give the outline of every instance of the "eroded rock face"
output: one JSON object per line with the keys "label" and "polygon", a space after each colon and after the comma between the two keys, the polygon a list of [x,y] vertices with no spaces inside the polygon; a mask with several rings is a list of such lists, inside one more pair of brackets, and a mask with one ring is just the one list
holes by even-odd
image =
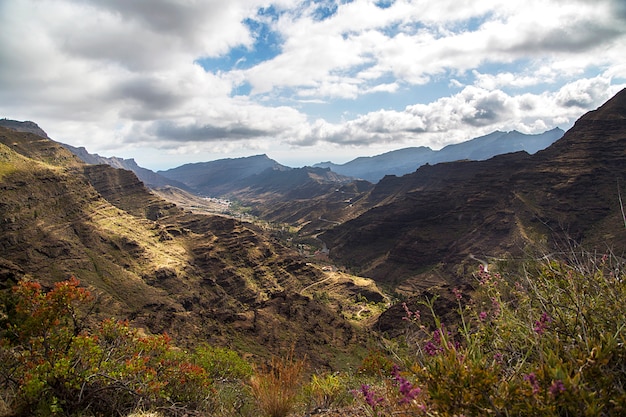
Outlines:
{"label": "eroded rock face", "polygon": [[174,204],[166,202],[160,198],[156,197],[137,177],[133,172],[126,170],[113,168],[108,165],[85,165],[83,169],[85,175],[92,186],[108,201],[117,207],[134,215],[144,217],[151,220],[155,220],[166,215],[175,213],[179,211]]}
{"label": "eroded rock face", "polygon": [[548,148],[532,156],[524,153],[509,154],[478,162],[463,161],[422,167],[413,174],[400,177],[386,177],[363,199],[371,207],[360,216],[324,233],[321,237],[327,244],[333,259],[380,281],[398,284],[408,279],[416,280],[425,279],[423,288],[433,283],[432,268],[439,264],[461,264],[468,261],[470,255],[498,255],[506,253],[521,253],[525,246],[544,241],[552,242],[553,246],[567,242],[614,248],[620,252],[626,249],[626,239],[618,196],[622,188],[626,191],[626,89],[597,110],[586,114],[563,137]]}
{"label": "eroded rock face", "polygon": [[262,356],[279,355],[294,344],[299,356],[307,355],[315,367],[327,365],[336,351],[349,352],[351,344],[363,334],[346,320],[341,313],[318,301],[298,294],[303,287],[323,279],[322,271],[311,266],[254,226],[230,218],[192,214],[154,196],[132,172],[103,165],[86,166],[75,160],[67,150],[40,136],[0,128],[0,265],[0,289],[8,289],[21,277],[30,277],[48,286],[73,275],[99,296],[100,304],[98,311],[105,317],[129,318],[133,324],[155,333],[168,332],[181,347],[207,341],[217,345],[230,346]]}

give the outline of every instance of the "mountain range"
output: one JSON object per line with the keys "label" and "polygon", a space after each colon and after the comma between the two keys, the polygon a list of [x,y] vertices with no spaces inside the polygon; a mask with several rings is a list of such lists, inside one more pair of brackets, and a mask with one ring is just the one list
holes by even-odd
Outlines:
{"label": "mountain range", "polygon": [[317,167],[326,167],[340,174],[363,179],[375,183],[387,175],[401,176],[413,172],[422,165],[461,160],[486,160],[496,155],[520,151],[525,151],[531,154],[545,148],[563,136],[564,131],[558,127],[540,134],[532,135],[521,133],[517,131],[504,132],[498,131],[460,143],[449,145],[436,152],[428,147],[414,147],[401,149],[370,157],[360,157],[341,165],[330,162],[318,163],[313,166]]}
{"label": "mountain range", "polygon": [[[401,176],[413,172],[422,165],[461,160],[484,160],[496,155],[519,151],[525,151],[531,154],[545,148],[561,137],[564,132],[558,127],[540,134],[530,135],[515,131],[505,132],[498,131],[460,143],[449,145],[437,151],[427,147],[413,147],[400,149],[370,157],[360,157],[341,165],[330,162],[321,162],[309,167],[303,167],[304,172],[311,172],[312,177],[324,177],[327,168],[340,176],[329,176],[328,181],[348,182],[343,176],[361,179],[375,183],[387,175]],[[282,177],[288,178],[298,170],[281,164],[265,155],[258,155],[240,158],[230,158],[213,161],[187,164],[174,168],[156,172],[139,166],[134,159],[127,159],[116,157],[106,157],[90,153],[83,147],[76,147],[66,144],[61,144],[89,165],[105,164],[134,172],[142,182],[151,188],[171,186],[202,195],[215,197],[235,194],[238,190],[260,186],[258,175],[268,169],[279,177],[271,180],[268,172],[263,176],[271,182],[280,183],[280,173],[292,172]],[[0,125],[14,130],[34,133],[46,138],[47,134],[36,123],[29,121],[24,122],[2,119]]]}
{"label": "mountain range", "polygon": [[[622,90],[603,106],[582,116],[562,137],[544,149],[531,154],[522,150],[485,159],[423,164],[412,172],[401,176],[387,175],[375,184],[336,173],[328,167],[287,168],[262,155],[250,158],[189,165],[158,174],[197,193],[227,192],[249,202],[256,215],[278,226],[270,228],[230,217],[194,213],[156,195],[130,170],[113,168],[110,164],[88,165],[63,146],[49,139],[33,122],[0,129],[0,287],[7,288],[24,276],[50,285],[73,274],[100,295],[102,313],[129,318],[134,325],[153,333],[167,331],[184,345],[203,341],[230,346],[250,355],[266,356],[293,345],[320,367],[348,366],[371,331],[388,331],[400,322],[401,304],[384,305],[395,297],[412,298],[424,292],[444,294],[446,286],[472,286],[472,273],[479,263],[487,265],[531,257],[574,256],[585,251],[610,252],[620,260],[626,251],[626,219],[622,196],[626,179],[626,90]],[[473,142],[485,143],[503,136],[494,133]],[[360,313],[382,307],[387,311],[366,317]]]}
{"label": "mountain range", "polygon": [[333,260],[357,269],[360,274],[401,287],[410,292],[438,280],[463,280],[469,268],[475,266],[477,257],[485,260],[524,256],[528,248],[541,249],[545,254],[581,248],[594,248],[601,251],[613,251],[621,256],[626,250],[626,221],[622,204],[622,192],[626,179],[626,90],[622,90],[602,107],[581,117],[563,137],[547,148],[533,155],[523,152],[500,155],[484,161],[461,161],[422,166],[414,173],[399,177],[385,177],[361,198],[362,214],[327,231],[319,237],[327,243]]}
{"label": "mountain range", "polygon": [[[383,297],[373,281],[341,273],[324,271],[259,227],[227,217],[193,214],[155,195],[130,171],[105,165],[87,165],[67,149],[38,133],[22,132],[0,127],[0,290],[10,289],[19,279],[37,280],[49,289],[57,281],[75,276],[98,297],[99,302],[96,312],[99,316],[124,318],[148,333],[168,332],[182,348],[203,342],[230,347],[246,354],[262,358],[288,350],[292,345],[300,355],[307,354],[315,366],[337,368],[336,358],[354,358],[365,338],[361,325],[345,317],[351,309],[358,311],[360,297],[379,300]],[[320,300],[315,294],[331,287],[333,295]]]}

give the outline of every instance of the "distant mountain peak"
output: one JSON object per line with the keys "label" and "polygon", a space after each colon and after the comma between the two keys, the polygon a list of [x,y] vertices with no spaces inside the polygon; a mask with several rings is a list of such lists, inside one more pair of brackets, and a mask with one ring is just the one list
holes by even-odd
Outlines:
{"label": "distant mountain peak", "polygon": [[564,131],[558,127],[540,134],[525,134],[515,130],[506,132],[497,130],[488,134],[459,143],[449,145],[437,151],[424,146],[407,148],[395,150],[371,157],[359,157],[344,164],[334,164],[330,162],[318,163],[313,166],[317,167],[328,167],[337,173],[351,177],[360,178],[374,183],[389,175],[402,176],[413,172],[424,164],[432,164],[462,160],[485,160],[497,155],[521,151],[533,154],[547,147],[563,136]]}

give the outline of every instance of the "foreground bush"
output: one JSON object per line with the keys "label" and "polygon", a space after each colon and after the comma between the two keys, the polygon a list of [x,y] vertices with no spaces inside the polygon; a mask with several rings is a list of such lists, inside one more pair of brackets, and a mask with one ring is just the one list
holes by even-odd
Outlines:
{"label": "foreground bush", "polygon": [[626,415],[626,316],[623,309],[626,296],[626,275],[616,259],[587,257],[585,261],[565,262],[549,261],[527,265],[522,273],[500,275],[481,270],[477,275],[478,287],[470,301],[468,295],[455,291],[459,310],[459,324],[444,324],[434,312],[433,300],[425,300],[424,304],[434,318],[434,327],[425,325],[418,311],[407,310],[407,318],[412,326],[410,349],[413,353],[401,361],[403,369],[396,367],[379,387],[362,386],[358,395],[373,415],[454,415],[477,416],[489,415],[534,416],[609,416]]}
{"label": "foreground bush", "polygon": [[75,415],[122,415],[138,408],[169,410],[174,413],[181,409],[209,409],[214,386],[206,369],[190,360],[182,353],[172,348],[171,341],[167,335],[141,336],[124,321],[106,320],[88,331],[81,312],[92,296],[74,279],[56,284],[52,290],[45,292],[39,284],[27,281],[19,282],[5,307],[4,326],[0,348],[0,380],[6,401],[21,415],[50,415],[54,414]]}
{"label": "foreground bush", "polygon": [[420,310],[406,309],[407,334],[404,350],[397,348],[388,356],[384,350],[373,350],[354,374],[316,372],[306,383],[305,362],[288,355],[256,370],[231,350],[201,345],[189,354],[173,347],[168,335],[142,336],[125,321],[108,320],[88,325],[89,307],[93,302],[90,294],[74,279],[59,283],[48,292],[36,283],[24,281],[16,285],[0,313],[0,412],[27,415],[125,415],[136,410],[157,411],[158,415],[267,416],[286,416],[302,409],[310,413],[346,406],[346,414],[380,416],[611,416],[626,415],[626,317],[623,306],[626,295],[626,276],[623,263],[612,257],[587,257],[568,262],[554,261],[530,262],[518,270],[500,274],[480,270],[476,275],[476,287],[470,294],[455,290],[458,319],[443,323],[436,309],[437,298],[423,300]]}

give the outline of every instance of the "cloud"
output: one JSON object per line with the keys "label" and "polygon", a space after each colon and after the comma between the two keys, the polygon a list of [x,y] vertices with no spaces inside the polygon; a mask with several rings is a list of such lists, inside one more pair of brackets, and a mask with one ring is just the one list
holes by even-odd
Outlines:
{"label": "cloud", "polygon": [[[495,130],[516,129],[527,132],[569,124],[583,112],[598,105],[626,79],[626,8],[622,0],[525,0],[524,5],[506,0],[487,0],[476,2],[406,0],[384,1],[214,0],[196,1],[142,0],[24,0],[0,2],[0,111],[3,117],[36,120],[54,139],[85,147],[94,152],[128,153],[149,149],[161,149],[176,153],[229,152],[245,153],[251,149],[310,150],[312,146],[338,153],[341,148],[361,151],[409,145],[438,147]],[[233,68],[208,66],[221,58]]]}
{"label": "cloud", "polygon": [[[414,2],[398,0],[382,10],[372,2],[354,1],[340,6],[335,14],[321,21],[306,12],[286,13],[276,20],[273,28],[286,40],[281,54],[246,71],[245,76],[252,85],[255,95],[286,87],[305,90],[304,94],[332,98],[366,94],[378,79],[391,75],[401,82],[416,85],[426,84],[436,75],[461,73],[489,62],[509,63],[532,56],[534,61],[550,65],[556,61],[567,62],[570,68],[561,66],[561,71],[581,72],[590,62],[569,59],[584,52],[611,51],[603,61],[594,64],[609,63],[618,51],[624,51],[620,44],[626,35],[626,21],[617,19],[614,12],[615,2],[605,1],[593,2],[581,1],[548,3],[536,0],[529,0],[522,9],[512,2],[482,2],[468,6],[454,1]],[[361,82],[350,82],[353,87],[348,95],[343,87],[354,77]],[[466,27],[468,21],[475,21],[475,29]],[[524,86],[531,85],[533,78],[526,77]]]}
{"label": "cloud", "polygon": [[561,88],[556,95],[556,102],[561,106],[565,108],[588,109],[593,108],[598,106],[608,99],[607,92],[610,89],[606,78],[595,78],[593,79],[584,79],[578,80]]}
{"label": "cloud", "polygon": [[159,138],[174,141],[187,142],[197,142],[236,140],[241,140],[268,136],[272,133],[276,133],[252,128],[244,123],[232,124],[225,126],[203,125],[179,125],[169,121],[160,121],[155,123],[151,127],[151,134]]}
{"label": "cloud", "polygon": [[375,111],[343,123],[333,124],[320,120],[316,121],[296,143],[302,146],[312,146],[326,141],[338,145],[363,146],[385,143],[393,143],[399,146],[427,145],[436,148],[465,140],[498,130],[517,130],[527,133],[537,133],[558,126],[567,128],[582,114],[581,109],[591,109],[600,105],[613,94],[609,79],[605,77],[597,77],[590,79],[582,79],[566,85],[554,93],[510,95],[500,90],[491,90],[469,85],[455,95],[441,98],[428,104],[419,104],[408,106],[402,111]]}

